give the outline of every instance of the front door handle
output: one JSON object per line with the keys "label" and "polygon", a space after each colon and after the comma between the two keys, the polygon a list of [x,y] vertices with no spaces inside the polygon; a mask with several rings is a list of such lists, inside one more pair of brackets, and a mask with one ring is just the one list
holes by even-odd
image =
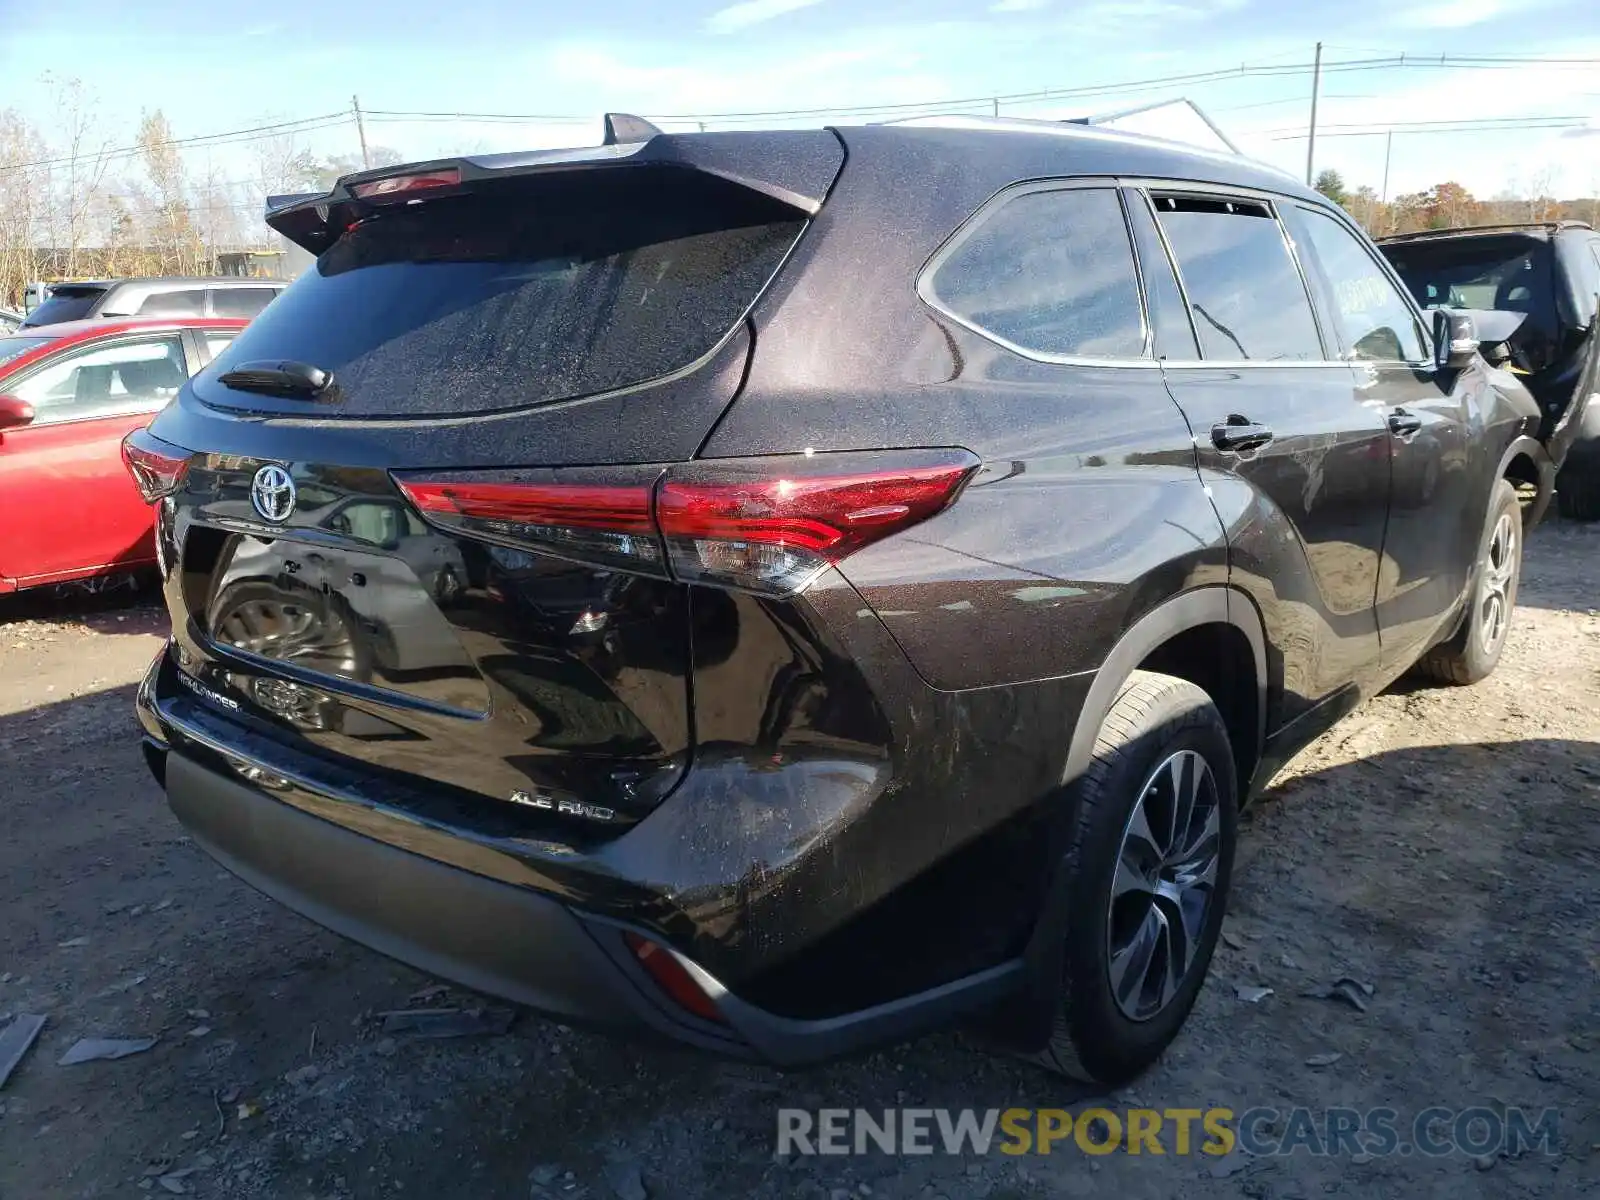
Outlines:
{"label": "front door handle", "polygon": [[1422,427],[1423,422],[1421,417],[1402,408],[1397,408],[1388,417],[1387,421],[1390,432],[1395,436],[1406,437],[1419,432]]}
{"label": "front door handle", "polygon": [[1274,432],[1268,427],[1255,423],[1240,415],[1232,414],[1223,422],[1213,426],[1211,432],[1213,444],[1217,449],[1227,451],[1247,451],[1264,447],[1274,439]]}

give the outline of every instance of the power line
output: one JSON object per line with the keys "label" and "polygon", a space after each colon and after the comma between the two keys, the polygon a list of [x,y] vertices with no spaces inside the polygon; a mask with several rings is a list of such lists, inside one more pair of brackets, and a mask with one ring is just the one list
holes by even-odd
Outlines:
{"label": "power line", "polygon": [[[1242,63],[1238,66],[1093,85],[1042,88],[1031,91],[921,101],[842,106],[653,115],[657,121],[706,125],[761,119],[792,120],[846,116],[887,117],[931,111],[987,113],[1000,104],[1013,108],[1091,97],[1121,95],[1246,78],[1303,76],[1315,72],[1315,63]],[[107,150],[0,166],[1,172],[83,163],[115,161],[137,156],[155,148],[173,148],[183,151],[235,145],[289,135],[314,132],[350,124],[353,113],[344,110],[308,117]],[[1501,70],[1537,66],[1547,69],[1600,67],[1600,58],[1545,58],[1504,55],[1451,56],[1446,54],[1422,56],[1403,54],[1322,63],[1322,74],[1421,69]],[[489,113],[363,109],[364,119],[392,123],[465,122],[501,123],[591,124],[593,116],[549,113]]]}
{"label": "power line", "polygon": [[116,160],[140,155],[152,149],[173,147],[184,150],[201,149],[267,139],[288,134],[311,132],[348,122],[351,118],[347,111],[238,130],[170,139],[147,144],[68,156],[2,166],[0,170],[10,171],[69,164]]}
{"label": "power line", "polygon": [[[1319,128],[1317,136],[1321,138],[1337,138],[1379,136],[1394,134],[1410,136],[1551,129],[1573,129],[1589,127],[1589,118],[1528,117],[1505,119],[1463,120],[1451,122],[1358,126],[1354,126],[1330,132],[1327,126]],[[1282,133],[1267,139],[1274,142],[1303,140],[1309,136],[1306,131]]]}
{"label": "power line", "polygon": [[[1316,69],[1313,62],[1282,64],[1241,64],[1237,66],[1112,83],[922,101],[804,108],[692,113],[647,113],[655,120],[712,123],[760,118],[787,119],[849,115],[863,116],[946,108],[988,106],[995,101],[1012,106],[1080,97],[1122,94],[1162,87],[1221,81],[1234,78],[1309,75]],[[1506,69],[1534,65],[1555,67],[1600,66],[1600,58],[1555,59],[1509,56],[1413,56],[1402,54],[1387,57],[1323,62],[1322,73],[1407,69]],[[490,122],[558,123],[589,122],[592,118],[568,114],[392,110],[364,109],[367,118],[397,121],[456,120]]]}

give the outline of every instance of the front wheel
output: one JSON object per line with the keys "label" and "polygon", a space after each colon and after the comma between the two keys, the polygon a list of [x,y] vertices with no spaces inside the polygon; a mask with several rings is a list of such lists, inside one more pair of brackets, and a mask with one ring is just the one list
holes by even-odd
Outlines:
{"label": "front wheel", "polygon": [[1229,737],[1217,708],[1204,690],[1180,678],[1140,671],[1130,676],[1101,726],[1091,764],[1080,785],[1075,826],[1064,863],[1069,894],[1060,999],[1049,1044],[1035,1059],[1058,1073],[1105,1085],[1120,1084],[1148,1068],[1176,1036],[1196,999],[1218,939],[1228,891],[1236,834],[1236,778]]}
{"label": "front wheel", "polygon": [[1495,669],[1503,650],[1518,591],[1523,531],[1520,506],[1514,486],[1503,478],[1496,483],[1480,543],[1467,614],[1454,638],[1428,651],[1413,669],[1417,675],[1441,684],[1468,685],[1484,679]]}

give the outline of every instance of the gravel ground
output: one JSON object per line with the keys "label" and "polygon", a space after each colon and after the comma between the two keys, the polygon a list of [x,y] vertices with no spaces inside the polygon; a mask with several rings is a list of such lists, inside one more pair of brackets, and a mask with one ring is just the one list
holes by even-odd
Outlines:
{"label": "gravel ground", "polygon": [[[133,685],[165,632],[161,611],[139,595],[72,601],[8,598],[0,613],[0,1013],[47,1013],[46,1030],[0,1094],[0,1199],[190,1193],[202,1197],[844,1197],[1223,1196],[1600,1196],[1600,637],[1600,527],[1550,526],[1530,540],[1520,609],[1498,674],[1474,689],[1392,689],[1303,753],[1244,819],[1234,901],[1223,945],[1189,1026],[1162,1064],[1108,1101],[943,1034],[860,1060],[789,1075],[631,1045],[521,1017],[508,1033],[444,1041],[385,1037],[373,1013],[412,1006],[449,1007],[476,1002],[310,925],[223,874],[185,839],[139,761],[130,712]],[[1048,1156],[774,1157],[779,1107],[1089,1107],[1390,1106],[1409,1119],[1429,1106],[1559,1109],[1555,1154],[1234,1157],[1084,1155],[1067,1144]],[[158,1038],[152,1049],[121,1060],[57,1065],[81,1037]],[[1302,994],[1346,975],[1374,986],[1366,1010]],[[1239,989],[1274,989],[1252,1004]]]}

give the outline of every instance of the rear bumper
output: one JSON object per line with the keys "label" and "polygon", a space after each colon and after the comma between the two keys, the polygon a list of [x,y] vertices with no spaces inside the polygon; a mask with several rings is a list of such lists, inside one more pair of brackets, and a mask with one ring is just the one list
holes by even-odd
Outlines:
{"label": "rear bumper", "polygon": [[592,924],[549,897],[480,876],[385,844],[311,815],[169,750],[163,757],[165,784],[171,809],[201,847],[245,882],[317,923],[416,968],[562,1019],[624,1031],[653,1032],[737,1055],[747,1045],[690,1016],[676,1017],[649,993],[650,980],[628,971],[620,929],[608,923]]}
{"label": "rear bumper", "polygon": [[166,656],[160,657],[135,698],[147,761],[176,815],[202,848],[248,884],[319,924],[421,970],[574,1024],[684,1044],[722,1056],[796,1066],[832,1059],[924,1032],[1014,993],[1024,982],[1020,958],[914,994],[837,1016],[807,1020],[779,1015],[738,998],[705,968],[668,945],[667,950],[715,1003],[726,1023],[703,1020],[679,1006],[647,974],[623,938],[631,930],[665,947],[651,902],[640,901],[637,925],[613,905],[605,916],[583,909],[583,887],[525,872],[516,883],[507,854],[417,821],[398,822],[356,796],[315,789],[254,749],[247,735],[223,744],[200,718],[204,707],[184,697],[157,699],[153,684]]}

